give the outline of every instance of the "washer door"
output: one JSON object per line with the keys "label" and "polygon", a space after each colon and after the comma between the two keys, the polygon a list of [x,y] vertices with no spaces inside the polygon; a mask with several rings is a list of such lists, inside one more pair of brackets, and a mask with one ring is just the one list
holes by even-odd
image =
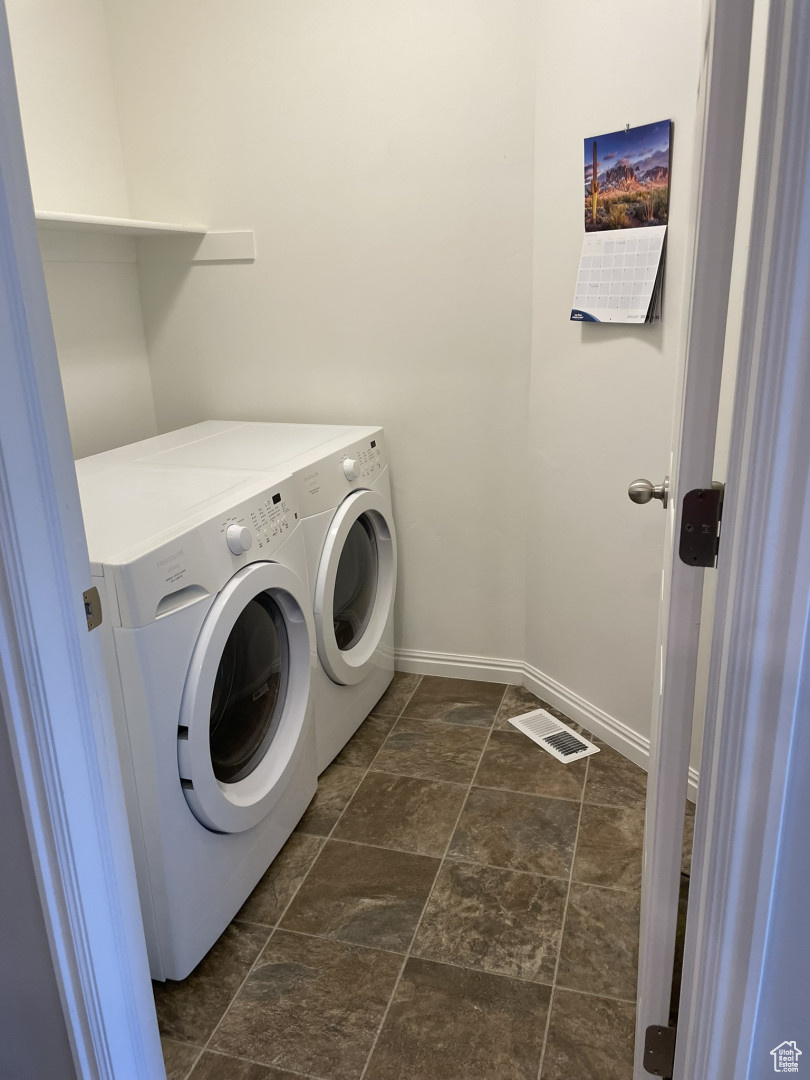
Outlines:
{"label": "washer door", "polygon": [[210,830],[232,834],[251,828],[268,814],[281,794],[299,756],[307,713],[310,679],[310,636],[304,614],[307,597],[304,585],[290,569],[275,563],[253,563],[235,575],[221,591],[205,619],[193,653],[183,695],[178,736],[178,758],[181,782],[186,799],[197,819]]}
{"label": "washer door", "polygon": [[350,685],[360,682],[374,664],[374,655],[381,641],[393,604],[396,579],[396,539],[389,503],[381,494],[372,490],[360,490],[349,495],[338,508],[333,518],[324,544],[315,587],[314,612],[319,657],[325,670],[336,683]]}

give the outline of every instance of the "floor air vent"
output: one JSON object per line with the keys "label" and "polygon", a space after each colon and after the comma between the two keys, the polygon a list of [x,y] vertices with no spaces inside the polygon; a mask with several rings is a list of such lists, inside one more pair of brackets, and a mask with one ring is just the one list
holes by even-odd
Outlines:
{"label": "floor air vent", "polygon": [[511,719],[508,721],[558,760],[564,763],[569,763],[599,752],[599,748],[558,720],[544,709],[538,709]]}

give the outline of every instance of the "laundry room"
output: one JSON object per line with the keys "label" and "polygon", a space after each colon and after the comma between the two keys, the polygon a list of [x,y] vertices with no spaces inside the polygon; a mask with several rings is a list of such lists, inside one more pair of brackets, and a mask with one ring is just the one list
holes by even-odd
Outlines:
{"label": "laundry room", "polygon": [[[170,882],[171,847],[149,855],[149,835],[165,827],[158,781],[135,865],[152,883],[151,916],[144,907],[167,1080],[628,1080],[633,1074],[644,815],[661,642],[658,640],[668,515],[632,502],[626,491],[636,476],[659,483],[671,469],[691,296],[706,12],[700,0],[5,0],[41,254],[74,456],[89,526],[91,503],[111,556],[90,554],[105,606],[114,598],[120,634],[106,659],[119,672],[125,712],[142,690],[127,689],[127,673],[150,656],[179,702],[169,740],[139,745],[131,730],[129,801],[145,806],[143,774],[162,745],[171,759],[173,798],[189,813],[188,880],[210,859],[235,881],[251,858],[260,815],[218,805],[222,784],[251,782],[253,764],[276,738],[264,729],[239,754],[225,737],[213,772],[202,781],[195,758],[213,746],[212,687],[196,708],[185,672],[173,669],[169,616],[203,637],[208,594],[229,604],[248,577],[273,565],[244,643],[264,635],[275,660],[239,677],[261,706],[301,693],[301,724],[328,750],[291,748],[262,806],[274,819],[249,888],[235,887],[217,908],[222,926],[176,928],[185,899]],[[667,118],[673,126],[662,319],[651,326],[578,325],[569,318],[582,240],[582,139]],[[374,566],[378,584],[356,626],[338,629],[339,572],[318,561],[331,541],[350,542],[352,560]],[[564,765],[530,742],[509,721],[538,709],[591,749]],[[137,563],[131,575],[115,560],[147,517],[160,541],[126,557],[163,562],[179,584],[147,586]],[[708,644],[702,641],[687,793],[687,837],[695,811]],[[180,557],[204,564],[215,545],[201,525],[215,479],[232,503],[211,534],[228,540],[197,579]],[[279,675],[302,626],[319,700],[308,720],[303,674]],[[169,525],[181,511],[202,531],[193,553],[179,551]],[[318,716],[342,717],[350,693],[358,718],[334,737],[318,735]],[[379,624],[376,652],[347,663],[352,638]],[[733,381],[725,379],[717,445],[722,474]],[[163,683],[144,690],[144,716],[160,709]],[[270,454],[274,439],[303,424],[299,443]]]}

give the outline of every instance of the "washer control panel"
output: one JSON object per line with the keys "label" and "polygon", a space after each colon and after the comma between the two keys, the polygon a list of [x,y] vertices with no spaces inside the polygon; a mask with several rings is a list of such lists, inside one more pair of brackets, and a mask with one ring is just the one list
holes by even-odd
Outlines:
{"label": "washer control panel", "polygon": [[300,506],[293,479],[289,477],[274,481],[264,474],[247,474],[244,482],[228,493],[219,493],[193,518],[186,519],[183,530],[172,530],[158,543],[154,537],[137,549],[131,549],[120,562],[104,568],[114,575],[119,612],[118,625],[129,627],[143,626],[202,598],[215,596],[236,571],[253,561],[271,560],[292,535],[300,519]]}
{"label": "washer control panel", "polygon": [[234,524],[230,524],[226,530],[226,538],[228,546],[233,554],[240,555],[249,550],[252,545],[252,535],[247,527]]}
{"label": "washer control panel", "polygon": [[255,547],[254,557],[260,552],[267,555],[278,546],[289,534],[298,520],[298,514],[289,490],[286,485],[277,489],[270,489],[259,498],[243,504],[221,520],[220,529],[226,545],[234,555],[241,556]]}

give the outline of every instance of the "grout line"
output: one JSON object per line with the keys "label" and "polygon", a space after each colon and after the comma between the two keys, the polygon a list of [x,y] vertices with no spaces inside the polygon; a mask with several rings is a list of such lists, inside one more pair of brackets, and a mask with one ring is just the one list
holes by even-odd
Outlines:
{"label": "grout line", "polygon": [[542,1080],[542,1075],[553,1008],[565,929],[572,884],[574,867],[578,847],[584,800],[584,793],[587,787],[587,781],[590,763],[590,758],[586,758],[586,765],[585,778],[583,786],[583,800],[580,804],[580,811],[578,819],[575,843],[572,855],[567,891],[563,913],[558,951],[554,972],[541,1053],[537,1076],[537,1080]]}
{"label": "grout line", "polygon": [[[241,1055],[233,1054],[227,1054],[221,1051],[215,1050],[207,1051],[215,1056],[224,1058],[226,1060],[235,1060],[260,1066],[266,1069],[273,1070],[273,1066],[266,1065],[267,1063]],[[320,1076],[314,1074],[301,1072],[294,1069],[287,1068],[283,1070],[285,1076],[287,1074],[304,1080],[329,1080],[329,1078]]]}
{"label": "grout line", "polygon": [[[577,798],[566,796],[549,795],[511,788],[499,787],[477,783],[473,785],[477,790],[486,791],[494,791],[526,796],[551,801],[560,801],[576,803],[582,803],[582,797]],[[564,763],[560,762],[559,764],[564,767]]]}
{"label": "grout line", "polygon": [[370,771],[374,761],[387,740],[390,734],[395,728],[404,710],[421,684],[422,676],[420,676],[412,691],[403,705],[403,709],[394,718],[394,722],[379,749],[372,759],[366,767],[355,788],[346,804],[340,812],[338,816],[326,837],[327,840],[332,837],[335,829],[353,801],[361,785]]}
{"label": "grout line", "polygon": [[303,937],[324,942],[330,942],[352,948],[359,948],[366,951],[379,952],[399,957],[405,956],[405,949],[397,950],[377,945],[370,945],[359,942],[351,941],[325,934],[319,934],[298,929],[287,928],[279,925],[275,927],[273,932]]}
{"label": "grout line", "polygon": [[[350,844],[354,846],[367,847],[377,850],[389,851],[434,860],[441,862],[447,857],[451,862],[469,864],[506,872],[553,880],[560,880],[567,881],[568,877],[543,873],[539,871],[518,869],[513,867],[486,863],[464,856],[427,855],[409,850],[334,837],[332,842],[340,844]],[[626,892],[631,890],[612,889],[611,891],[617,891]],[[597,886],[601,888],[611,888],[606,886]]]}
{"label": "grout line", "polygon": [[422,852],[392,846],[347,839],[337,836],[328,838],[334,843],[339,844],[346,844],[356,846],[363,847],[409,855],[420,858],[424,858],[441,861],[442,856],[434,854],[433,855]]}
{"label": "grout line", "polygon": [[[273,926],[269,931],[267,939],[252,963],[235,993],[231,998],[205,1044],[203,1050],[208,1049],[219,1028],[251,975],[284,917],[310,873],[331,834],[354,797],[359,787],[368,771],[368,767],[363,773],[351,797],[339,815],[326,837],[316,837],[322,841],[319,849],[301,880]],[[420,677],[407,699],[409,701],[422,681]]]}
{"label": "grout line", "polygon": [[[232,996],[204,1045],[202,1050],[208,1050],[212,1041],[224,1019],[246,982],[266,948],[275,931],[275,927],[269,929],[266,940],[258,951],[254,960],[250,965],[243,979]],[[263,926],[262,929],[268,930],[268,928]]]}
{"label": "grout line", "polygon": [[589,806],[597,807],[603,809],[626,810],[637,812],[644,813],[646,808],[644,804],[608,803],[595,802],[586,798],[582,800]]}
{"label": "grout line", "polygon": [[508,688],[505,685],[500,702],[494,713],[493,718],[479,756],[479,759],[452,829],[449,833],[446,847],[436,872],[433,883],[424,903],[421,914],[414,930],[411,940],[376,1033],[359,1080],[364,1080],[379,1039],[394,1000],[406,966],[409,960],[423,920],[429,906],[439,876],[444,866],[451,843],[466,805],[476,775],[490,738],[496,718]]}
{"label": "grout line", "polygon": [[557,984],[554,989],[565,992],[576,994],[588,997],[607,1000],[635,1006],[637,1002],[635,998],[631,999],[624,998],[614,995],[583,990]]}
{"label": "grout line", "polygon": [[183,1080],[188,1080],[194,1070],[199,1062],[202,1056],[205,1051],[203,1047],[199,1047],[199,1052],[192,1063],[188,1070],[184,1075]]}
{"label": "grout line", "polygon": [[372,762],[367,771],[380,775],[386,775],[397,776],[410,779],[422,780],[426,782],[448,784],[465,789],[467,788],[469,781],[449,780],[434,776],[415,775],[414,773],[395,771],[390,769],[374,768]]}

